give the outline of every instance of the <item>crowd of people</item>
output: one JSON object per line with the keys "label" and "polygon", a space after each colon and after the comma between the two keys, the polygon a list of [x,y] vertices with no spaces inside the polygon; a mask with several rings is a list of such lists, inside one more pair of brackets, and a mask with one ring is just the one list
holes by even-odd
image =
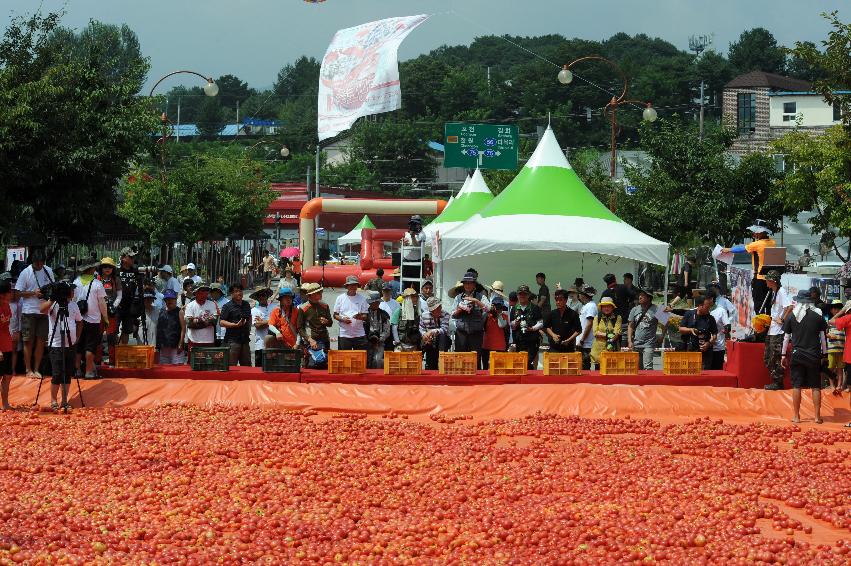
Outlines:
{"label": "crowd of people", "polygon": [[[302,349],[304,367],[324,368],[332,341],[329,329],[338,324],[337,349],[367,351],[369,368],[382,368],[385,351],[423,351],[425,369],[437,369],[440,351],[478,352],[479,368],[488,370],[490,351],[527,352],[528,368],[537,369],[540,351],[581,352],[584,369],[598,368],[603,351],[638,351],[642,370],[649,370],[671,327],[666,322],[671,314],[678,316],[676,349],[702,353],[703,369],[722,370],[736,308],[716,283],[689,298],[681,294],[668,304],[655,304],[653,292],[635,286],[631,273],[604,276],[602,293],[578,277],[568,289],[558,283],[551,294],[545,273],[537,273],[535,290],[525,283],[508,293],[500,280],[484,286],[473,267],[447,292],[451,305],[434,296],[434,282],[425,278],[419,290],[401,287],[398,268],[387,281],[382,270],[362,287],[357,277],[350,276],[332,306],[322,301],[324,289],[317,283],[300,283],[300,263],[276,262],[265,284],[251,289],[247,299],[243,283],[203,282],[192,263],[182,266],[177,276],[171,266],[163,264],[154,278],[143,274],[134,266],[135,250],[124,248],[117,264],[110,256],[78,266],[79,274],[60,292],[68,294],[67,301],[45,290],[57,282],[57,276],[44,262],[44,255],[36,249],[26,267],[0,274],[0,341],[3,405],[8,406],[8,377],[17,372],[40,379],[46,352],[51,367],[52,401],[56,406],[58,389],[73,376],[96,380],[101,363],[115,363],[115,345],[133,343],[155,346],[159,364],[187,364],[193,346],[227,346],[231,365],[261,366],[265,348]],[[782,389],[785,368],[791,368],[797,420],[801,388],[812,388],[817,415],[823,376],[828,377],[836,394],[851,387],[851,349],[845,334],[851,323],[851,302],[822,303],[817,287],[791,298],[782,285],[778,271],[767,271],[754,286],[754,299],[761,299],[754,328],[765,335],[765,363],[773,382],[766,389]],[[57,333],[62,311],[68,323]],[[279,268],[277,286],[270,287]]]}

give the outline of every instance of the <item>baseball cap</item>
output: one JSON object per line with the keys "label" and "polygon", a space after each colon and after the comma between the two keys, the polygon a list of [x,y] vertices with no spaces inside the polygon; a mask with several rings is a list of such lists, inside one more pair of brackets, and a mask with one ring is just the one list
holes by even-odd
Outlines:
{"label": "baseball cap", "polygon": [[163,292],[163,298],[166,299],[176,299],[177,295],[175,291],[171,289],[168,289]]}
{"label": "baseball cap", "polygon": [[186,267],[187,267],[188,270],[196,270],[196,268],[195,264],[190,262],[191,263],[188,263]]}
{"label": "baseball cap", "polygon": [[174,274],[173,269],[170,265],[166,264],[167,265],[164,265],[158,270],[169,273],[170,274]]}

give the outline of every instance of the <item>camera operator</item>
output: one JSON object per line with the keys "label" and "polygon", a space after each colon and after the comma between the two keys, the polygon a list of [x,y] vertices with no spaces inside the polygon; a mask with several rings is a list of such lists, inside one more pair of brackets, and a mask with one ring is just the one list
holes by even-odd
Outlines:
{"label": "camera operator", "polygon": [[174,278],[173,268],[167,264],[160,268],[157,276],[154,281],[157,292],[164,294],[166,290],[170,289],[173,290],[176,295],[179,295],[181,291],[181,284],[175,276]]}
{"label": "camera operator", "polygon": [[109,320],[106,302],[106,292],[102,283],[94,276],[94,270],[99,266],[101,262],[91,262],[80,267],[82,274],[74,280],[75,292],[74,299],[83,318],[83,327],[77,347],[77,353],[75,369],[79,370],[82,357],[85,354],[85,368],[84,379],[96,379],[94,360],[96,350],[101,343],[103,332],[103,325],[107,325]]}
{"label": "camera operator", "polygon": [[22,304],[22,313],[21,332],[24,344],[24,358],[27,377],[41,378],[40,368],[48,335],[48,320],[41,308],[43,304],[41,288],[54,282],[55,278],[51,269],[45,265],[45,258],[43,250],[35,249],[31,255],[31,265],[25,268],[20,274],[15,287]]}
{"label": "camera operator", "polygon": [[135,257],[137,250],[126,246],[120,253],[120,267],[117,273],[121,281],[123,294],[119,305],[117,314],[120,325],[120,344],[127,344],[131,334],[135,334],[139,319],[143,310],[141,293],[143,286],[143,277],[135,265]]}
{"label": "camera operator", "polygon": [[[60,281],[51,287],[49,299],[40,306],[41,313],[47,313],[49,320],[49,357],[51,364],[51,407],[55,410],[60,408],[57,400],[60,389],[63,385],[62,409],[70,409],[67,399],[67,388],[71,380],[71,372],[74,365],[75,355],[74,346],[77,342],[83,318],[77,305],[73,300],[75,286],[64,281]],[[57,325],[61,310],[67,317],[67,335],[63,324]]]}

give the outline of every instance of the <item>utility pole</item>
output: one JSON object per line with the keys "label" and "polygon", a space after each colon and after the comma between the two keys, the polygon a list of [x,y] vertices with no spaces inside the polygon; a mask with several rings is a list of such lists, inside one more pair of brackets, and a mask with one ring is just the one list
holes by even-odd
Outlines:
{"label": "utility pole", "polygon": [[[694,52],[697,60],[705,49],[712,43],[712,35],[704,35],[698,36],[692,35],[689,39],[689,47],[690,51]],[[705,81],[701,78],[700,89],[700,100],[699,123],[699,138],[702,142],[704,135],[704,114],[705,94],[704,96]]]}

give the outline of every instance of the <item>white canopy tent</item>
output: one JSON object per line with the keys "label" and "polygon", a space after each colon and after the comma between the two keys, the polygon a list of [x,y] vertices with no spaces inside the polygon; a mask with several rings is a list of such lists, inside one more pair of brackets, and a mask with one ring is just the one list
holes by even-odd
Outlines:
{"label": "white canopy tent", "polygon": [[545,272],[551,291],[557,282],[568,288],[577,276],[601,290],[603,274],[614,273],[620,279],[623,273],[635,271],[635,261],[667,266],[668,244],[646,235],[621,220],[596,198],[573,171],[549,127],[532,156],[510,185],[469,220],[445,234],[438,232],[436,255],[441,261],[440,288],[443,293],[471,266],[479,271],[481,284],[501,280],[511,289],[522,283],[534,285],[536,272]]}
{"label": "white canopy tent", "polygon": [[375,226],[367,215],[364,215],[360,222],[348,233],[337,239],[338,246],[351,245],[360,245],[362,240],[361,231],[364,228],[375,228]]}

